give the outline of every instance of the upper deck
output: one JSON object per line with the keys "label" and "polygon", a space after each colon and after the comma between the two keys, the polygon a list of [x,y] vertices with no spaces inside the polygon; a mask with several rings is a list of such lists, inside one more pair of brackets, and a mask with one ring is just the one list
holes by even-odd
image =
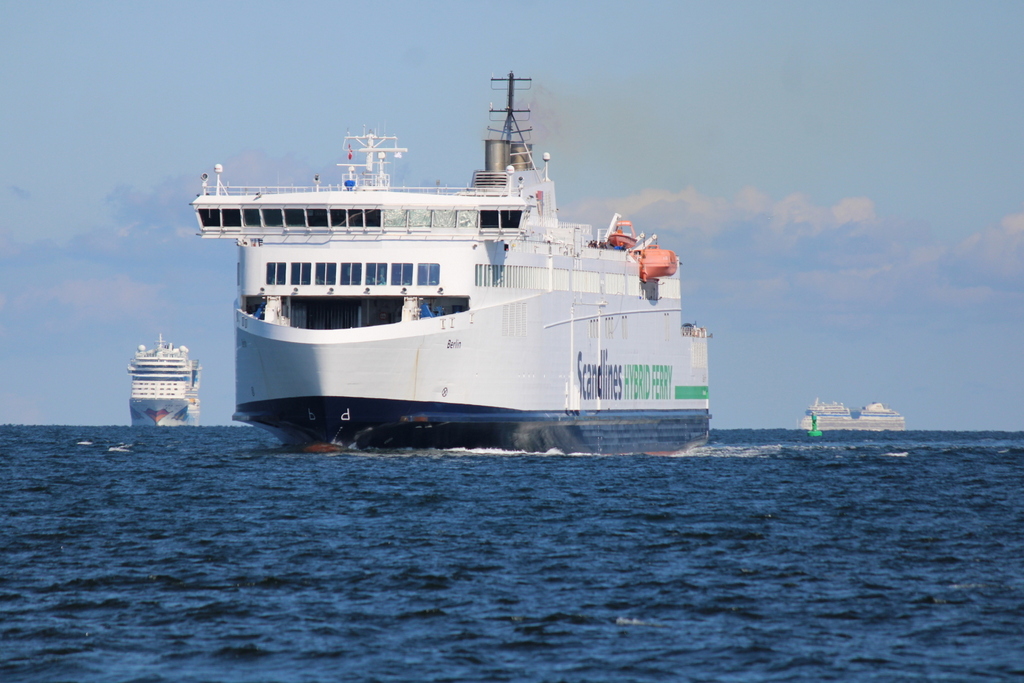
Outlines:
{"label": "upper deck", "polygon": [[204,181],[203,193],[193,201],[202,236],[206,238],[289,238],[363,236],[368,235],[401,238],[406,236],[495,240],[536,235],[549,241],[574,242],[573,234],[579,227],[590,235],[591,227],[559,223],[553,205],[553,184],[545,178],[527,178],[523,171],[501,172],[511,189],[499,191],[474,188],[398,188],[325,186],[297,187],[228,186],[220,183],[219,172],[216,185],[211,187]]}
{"label": "upper deck", "polygon": [[[264,195],[304,195],[310,193],[354,192],[358,194],[369,193],[390,192],[431,196],[435,195],[469,197],[516,197],[521,196],[522,185],[514,183],[516,172],[502,171],[475,171],[472,185],[465,187],[436,186],[412,187],[366,184],[347,186],[343,184],[324,184],[317,182],[309,186],[267,186],[263,185],[237,186],[221,183],[219,178],[214,186],[210,187],[208,175],[204,174],[201,197],[260,197]],[[361,197],[358,201],[375,201],[368,198]]]}
{"label": "upper deck", "polygon": [[[215,179],[202,174],[202,191],[193,202],[203,238],[250,238],[292,242],[317,235],[327,239],[372,236],[495,240],[532,237],[554,242],[575,243],[580,226],[589,235],[589,226],[563,225],[558,222],[554,186],[548,175],[549,154],[544,154],[542,167],[535,165],[530,147],[515,121],[515,114],[526,110],[514,109],[510,84],[508,106],[499,112],[507,117],[500,139],[485,140],[485,169],[475,171],[467,187],[392,187],[388,166],[409,150],[397,146],[397,138],[364,130],[361,135],[346,135],[347,160],[342,163],[341,183],[321,183],[320,174],[314,175],[312,187],[231,185],[224,182],[222,165],[214,166]],[[494,80],[511,83],[529,80],[510,78]]]}

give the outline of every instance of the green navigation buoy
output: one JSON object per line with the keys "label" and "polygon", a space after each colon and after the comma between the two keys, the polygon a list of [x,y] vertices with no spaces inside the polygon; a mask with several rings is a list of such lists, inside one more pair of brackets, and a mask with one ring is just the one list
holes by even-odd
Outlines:
{"label": "green navigation buoy", "polygon": [[812,413],[812,426],[811,430],[807,431],[807,436],[823,436],[822,431],[818,429],[817,424],[817,418],[816,414]]}

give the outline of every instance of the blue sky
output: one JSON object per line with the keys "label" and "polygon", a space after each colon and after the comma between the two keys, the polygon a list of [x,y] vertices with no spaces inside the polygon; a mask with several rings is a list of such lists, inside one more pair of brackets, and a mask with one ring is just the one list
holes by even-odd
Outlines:
{"label": "blue sky", "polygon": [[0,28],[0,362],[0,423],[127,424],[127,362],[135,346],[158,335],[189,346],[204,365],[203,423],[228,424],[233,407],[234,245],[198,238],[189,202],[199,190],[199,174],[222,162],[228,182],[309,183],[313,173],[334,177],[346,128],[384,127],[409,149],[395,175],[407,184],[465,184],[481,163],[488,104],[501,99],[487,79],[510,71],[530,77],[535,149],[550,152],[564,219],[604,224],[616,210],[681,254],[685,316],[713,331],[711,393],[715,428],[792,427],[815,396],[856,406],[879,399],[906,414],[910,428],[1024,430],[1024,62],[1024,2],[518,2],[336,2],[18,3],[4,0]]}

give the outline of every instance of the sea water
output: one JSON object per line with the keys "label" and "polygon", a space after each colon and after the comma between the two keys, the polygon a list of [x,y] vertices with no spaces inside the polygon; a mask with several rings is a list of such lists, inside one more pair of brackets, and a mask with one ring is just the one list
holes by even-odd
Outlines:
{"label": "sea water", "polygon": [[713,432],[710,444],[679,457],[416,451],[312,454],[281,446],[254,428],[0,427],[0,681],[629,681],[1001,680],[1024,676],[1024,433],[931,432],[806,434],[794,430]]}

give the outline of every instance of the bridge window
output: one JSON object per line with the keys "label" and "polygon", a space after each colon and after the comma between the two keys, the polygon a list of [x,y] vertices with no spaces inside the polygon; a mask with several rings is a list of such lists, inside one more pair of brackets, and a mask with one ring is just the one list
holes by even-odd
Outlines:
{"label": "bridge window", "polygon": [[337,264],[333,263],[317,263],[315,273],[315,284],[320,285],[334,285],[336,281]]}
{"label": "bridge window", "polygon": [[366,274],[365,285],[387,285],[387,263],[366,263]]}
{"label": "bridge window", "polygon": [[286,284],[286,263],[273,263],[267,263],[267,270],[266,285],[282,285]]}
{"label": "bridge window", "polygon": [[460,210],[458,213],[458,228],[477,228],[479,216],[479,212],[474,210]]}
{"label": "bridge window", "polygon": [[262,209],[263,222],[266,227],[283,227],[283,217],[281,209]]}
{"label": "bridge window", "polygon": [[392,263],[392,285],[401,286],[411,286],[413,282],[413,263]]}
{"label": "bridge window", "polygon": [[247,208],[242,210],[244,225],[251,227],[261,227],[260,210],[257,208]]}
{"label": "bridge window", "polygon": [[311,263],[293,263],[291,265],[291,285],[309,285],[311,282]]}
{"label": "bridge window", "polygon": [[456,211],[452,210],[434,210],[432,227],[437,228],[454,228],[456,224]]}
{"label": "bridge window", "polygon": [[241,227],[241,210],[236,208],[237,209],[222,209],[222,225],[225,227]]}
{"label": "bridge window", "polygon": [[520,225],[523,211],[519,210],[502,210],[500,213],[501,228],[518,228]]}
{"label": "bridge window", "polygon": [[508,228],[518,228],[521,222],[522,210],[482,210],[480,213],[480,225],[481,229]]}
{"label": "bridge window", "polygon": [[403,228],[407,226],[407,210],[390,209],[386,209],[383,211],[384,227],[389,228]]}
{"label": "bridge window", "polygon": [[431,225],[431,211],[428,209],[411,209],[409,212],[409,227],[429,228]]}
{"label": "bridge window", "polygon": [[220,209],[208,209],[200,208],[198,211],[203,227],[220,227],[221,225]]}
{"label": "bridge window", "polygon": [[377,209],[330,209],[330,223],[332,227],[381,227],[381,211]]}
{"label": "bridge window", "polygon": [[328,227],[328,220],[327,209],[306,209],[308,223],[309,227]]}
{"label": "bridge window", "polygon": [[338,285],[360,285],[362,282],[362,263],[341,263],[341,276]]}
{"label": "bridge window", "polygon": [[286,208],[284,210],[286,227],[305,227],[306,225],[305,213],[303,209]]}
{"label": "bridge window", "polygon": [[422,286],[435,286],[439,284],[439,272],[440,268],[439,264],[433,263],[421,263],[417,265],[417,285]]}

